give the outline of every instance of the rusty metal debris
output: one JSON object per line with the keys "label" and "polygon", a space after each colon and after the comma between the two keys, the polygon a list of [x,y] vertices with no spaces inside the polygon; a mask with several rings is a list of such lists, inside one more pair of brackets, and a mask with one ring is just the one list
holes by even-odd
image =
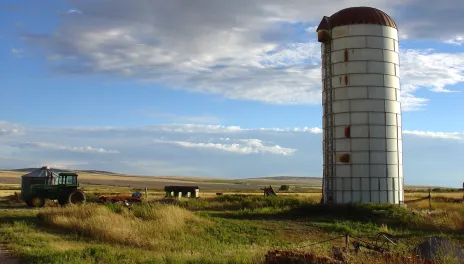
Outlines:
{"label": "rusty metal debris", "polygon": [[[408,257],[393,251],[399,242],[398,238],[390,234],[384,232],[380,232],[369,242],[363,240],[352,236],[347,235],[318,242],[310,245],[311,246],[324,243],[345,237],[345,247],[341,247],[332,246],[332,257],[320,257],[308,252],[297,251],[269,250],[265,257],[265,264],[286,263],[313,263],[336,264],[349,263],[347,256],[348,253],[358,254],[361,248],[363,248],[380,253],[379,257],[386,263],[421,264],[433,264],[438,263],[435,257],[441,249],[442,252],[453,253],[458,258],[459,264],[464,264],[464,250],[454,246],[448,240],[438,237],[429,238],[411,251]],[[350,250],[348,241],[351,237],[353,248]]]}
{"label": "rusty metal debris", "polygon": [[131,195],[132,196],[100,196],[98,197],[97,202],[104,203],[109,202],[114,203],[118,202],[122,202],[127,206],[128,206],[133,203],[138,203],[142,202],[142,194],[138,192],[136,192]]}
{"label": "rusty metal debris", "polygon": [[384,232],[380,232],[374,237],[373,242],[367,242],[362,240],[358,238],[352,237],[355,238],[355,239],[352,244],[354,248],[354,252],[357,253],[360,249],[361,247],[382,253],[391,251],[393,248],[397,246],[398,242],[398,238],[390,234]]}
{"label": "rusty metal debris", "polygon": [[313,254],[305,252],[286,251],[280,250],[271,250],[266,254],[265,259],[265,264],[292,263],[309,263],[332,264],[341,264],[345,262],[338,260],[332,259],[328,257],[318,257]]}

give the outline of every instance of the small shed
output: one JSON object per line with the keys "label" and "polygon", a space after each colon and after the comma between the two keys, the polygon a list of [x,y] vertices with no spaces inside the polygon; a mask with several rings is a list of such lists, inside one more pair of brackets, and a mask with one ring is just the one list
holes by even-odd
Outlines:
{"label": "small shed", "polygon": [[40,184],[53,185],[57,184],[58,178],[58,174],[50,169],[50,167],[46,166],[44,166],[41,168],[33,171],[27,174],[20,176],[22,177],[21,186],[21,191],[24,195],[25,194],[29,193],[31,185]]}
{"label": "small shed", "polygon": [[165,186],[164,190],[166,194],[166,197],[182,197],[195,198],[199,198],[199,194],[200,188],[197,186]]}

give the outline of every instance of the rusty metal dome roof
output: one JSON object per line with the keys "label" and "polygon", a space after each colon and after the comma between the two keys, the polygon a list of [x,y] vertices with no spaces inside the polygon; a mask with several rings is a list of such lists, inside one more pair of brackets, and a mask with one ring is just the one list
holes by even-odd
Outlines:
{"label": "rusty metal dome roof", "polygon": [[324,17],[316,30],[328,30],[338,26],[358,24],[375,24],[392,27],[398,29],[396,24],[391,17],[384,12],[378,9],[370,7],[351,7],[339,11],[335,13],[329,17]]}

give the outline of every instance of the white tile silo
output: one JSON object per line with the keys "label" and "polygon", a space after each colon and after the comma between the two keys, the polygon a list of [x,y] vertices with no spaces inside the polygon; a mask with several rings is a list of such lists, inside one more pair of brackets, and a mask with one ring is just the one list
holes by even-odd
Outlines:
{"label": "white tile silo", "polygon": [[401,119],[398,32],[395,22],[386,14],[380,10],[368,7],[355,7],[342,10],[329,17],[324,17],[317,30],[322,50],[323,116],[323,150],[324,156],[323,171],[323,202],[328,203],[349,203],[362,202],[403,204],[404,198],[403,184]]}

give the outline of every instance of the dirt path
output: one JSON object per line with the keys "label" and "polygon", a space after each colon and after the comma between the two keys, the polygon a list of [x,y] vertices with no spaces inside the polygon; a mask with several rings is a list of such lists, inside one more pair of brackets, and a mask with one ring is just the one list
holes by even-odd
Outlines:
{"label": "dirt path", "polygon": [[20,260],[16,258],[13,258],[10,254],[10,252],[0,245],[0,263],[3,264],[21,264]]}

